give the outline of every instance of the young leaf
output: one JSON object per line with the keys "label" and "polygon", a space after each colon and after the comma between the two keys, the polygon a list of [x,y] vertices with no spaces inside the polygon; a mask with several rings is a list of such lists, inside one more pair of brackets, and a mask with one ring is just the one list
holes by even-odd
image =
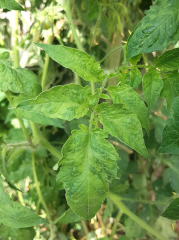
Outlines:
{"label": "young leaf", "polygon": [[176,198],[176,199],[172,201],[169,205],[161,215],[163,217],[173,220],[179,220],[179,198]]}
{"label": "young leaf", "polygon": [[43,224],[48,223],[47,220],[44,219],[35,214],[34,212],[27,208],[23,206],[19,203],[18,202],[14,202],[11,200],[10,199],[7,193],[6,193],[2,183],[0,179],[0,223],[2,223],[5,225],[7,225],[14,228],[24,228],[34,226],[39,224]]}
{"label": "young leaf", "polygon": [[179,154],[179,107],[178,109],[179,103],[179,97],[176,97],[173,102],[173,104],[172,104],[169,118],[167,120],[166,125],[163,131],[162,142],[162,143],[158,151],[158,152],[162,153]]}
{"label": "young leaf", "polygon": [[134,67],[130,72],[130,86],[134,88],[132,89],[136,89],[138,86],[142,81],[142,75],[140,71],[137,67]]}
{"label": "young leaf", "polygon": [[104,139],[107,137],[106,133],[102,130],[98,128],[90,130],[85,125],[80,125],[81,130],[73,130],[71,135],[63,147],[62,150],[63,158],[59,161],[62,165],[59,173],[57,177],[57,181],[64,182],[66,192],[66,196],[67,202],[71,209],[78,215],[85,219],[91,219],[96,213],[100,209],[101,205],[106,197],[108,190],[107,176],[111,175],[116,178],[117,168],[116,162],[119,158],[117,153],[113,146],[107,141]]}
{"label": "young leaf", "polygon": [[70,69],[74,72],[76,73],[86,81],[101,82],[103,81],[105,77],[104,72],[101,68],[99,63],[95,61],[94,57],[93,57],[82,51],[72,48],[67,47],[60,45],[47,45],[49,44],[36,43],[36,45],[42,48],[52,59],[60,64],[65,67]]}
{"label": "young leaf", "polygon": [[127,59],[128,59],[141,53],[147,53],[164,49],[169,43],[173,42],[177,42],[179,37],[179,0],[158,0],[156,5],[151,7],[149,11],[146,12],[146,15],[137,26],[130,36],[128,40],[127,49]]}
{"label": "young leaf", "polygon": [[0,9],[3,8],[1,9],[16,10],[23,10],[23,8],[14,0],[7,0],[9,1],[5,0],[0,0]]}
{"label": "young leaf", "polygon": [[178,71],[173,71],[173,72],[165,74],[164,79],[163,77],[163,81],[164,83],[163,88],[161,92],[161,98],[166,98],[167,104],[167,109],[170,110],[172,103],[175,97],[179,96],[179,75]]}
{"label": "young leaf", "polygon": [[38,80],[36,76],[33,72],[20,68],[14,69],[12,66],[11,62],[8,60],[10,55],[9,52],[3,52],[0,56],[0,89],[5,92],[5,91],[9,90],[15,93],[23,93],[28,95],[29,97],[36,96],[41,92],[41,87]]}
{"label": "young leaf", "polygon": [[160,74],[156,69],[152,69],[152,68],[144,75],[143,80],[143,89],[146,103],[148,104],[148,113],[150,113],[153,106],[157,100],[159,96],[163,86],[163,82],[160,76]]}
{"label": "young leaf", "polygon": [[103,124],[104,130],[105,131],[110,133],[111,135],[116,137],[121,141],[130,147],[134,149],[146,158],[150,159],[149,155],[145,146],[143,138],[143,135],[140,123],[135,114],[119,105],[120,104],[115,104],[111,106],[108,105],[108,103],[102,103],[95,109],[98,114],[99,121]]}
{"label": "young leaf", "polygon": [[[17,109],[20,108],[22,112],[24,110],[26,115],[30,116],[31,113],[35,113],[39,115],[37,116],[43,115],[50,118],[60,118],[66,120],[71,120],[75,118],[79,118],[84,116],[88,112],[89,108],[96,104],[98,100],[98,95],[92,95],[89,86],[83,87],[79,85],[73,84],[69,84],[62,86],[62,85],[54,87],[47,91],[42,92],[36,99],[24,101],[17,106]],[[31,115],[31,119],[35,117],[33,116]]]}
{"label": "young leaf", "polygon": [[112,98],[114,103],[123,103],[125,107],[131,111],[136,114],[143,128],[144,127],[146,130],[148,134],[149,132],[149,123],[147,115],[147,109],[142,99],[136,91],[134,91],[132,87],[126,84],[122,84],[122,82],[120,85],[116,87],[110,86],[109,88],[110,94]]}
{"label": "young leaf", "polygon": [[179,48],[175,48],[177,49],[174,49],[167,51],[161,56],[158,59],[154,60],[155,66],[163,71],[171,71],[178,70],[179,68]]}

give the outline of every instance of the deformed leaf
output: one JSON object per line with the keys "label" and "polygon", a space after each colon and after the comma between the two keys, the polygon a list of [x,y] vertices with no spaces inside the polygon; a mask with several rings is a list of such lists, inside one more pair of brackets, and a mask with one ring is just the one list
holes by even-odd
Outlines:
{"label": "deformed leaf", "polygon": [[74,72],[76,73],[85,80],[88,81],[99,82],[103,81],[105,77],[104,72],[101,68],[99,63],[95,61],[94,57],[93,57],[82,51],[72,48],[67,47],[60,45],[51,45],[39,43],[36,43],[36,45],[42,48],[52,59],[60,64],[65,67],[70,69]]}
{"label": "deformed leaf", "polygon": [[175,97],[179,96],[179,75],[178,71],[173,71],[173,72],[165,74],[165,75],[163,79],[164,85],[163,83],[163,88],[161,92],[161,98],[166,98],[167,104],[167,109],[170,110],[172,103]]}
{"label": "deformed leaf", "polygon": [[171,105],[170,115],[168,119],[167,120],[166,125],[163,131],[162,138],[162,143],[158,151],[158,152],[162,153],[179,154],[179,106],[179,97],[176,97],[173,102],[172,107]]}
{"label": "deformed leaf", "polygon": [[126,84],[122,84],[122,82],[120,85],[116,87],[110,86],[109,88],[110,94],[112,98],[114,103],[123,103],[125,107],[137,115],[137,117],[139,120],[142,126],[143,127],[144,127],[148,134],[149,132],[149,121],[147,115],[147,109],[142,99],[136,91],[130,86]]}
{"label": "deformed leaf", "polygon": [[24,114],[21,112],[25,110],[24,115],[35,122],[42,115],[51,118],[60,118],[66,120],[71,120],[75,118],[79,118],[84,116],[88,112],[89,108],[96,104],[97,99],[98,100],[97,96],[91,94],[91,91],[89,87],[90,86],[82,87],[80,85],[72,84],[67,85],[54,87],[47,91],[42,92],[37,98],[33,100],[29,100],[21,102],[16,108],[21,110],[17,113]]}
{"label": "deformed leaf", "polygon": [[134,149],[146,158],[150,160],[150,158],[144,143],[142,129],[140,123],[135,114],[128,110],[129,109],[122,108],[120,104],[115,104],[111,106],[110,107],[108,103],[102,103],[95,109],[98,114],[99,121],[103,124],[104,131],[109,132],[111,135],[116,137],[121,141],[130,147]]}
{"label": "deformed leaf", "polygon": [[63,157],[60,161],[61,166],[60,171],[57,177],[57,181],[64,182],[64,186],[66,191],[66,196],[67,202],[71,209],[78,215],[85,219],[91,219],[96,213],[100,209],[101,205],[106,197],[108,190],[107,175],[111,176],[116,177],[117,171],[117,167],[116,162],[119,158],[117,153],[115,149],[105,138],[107,137],[106,133],[102,130],[98,128],[92,129],[90,132],[89,128],[83,125],[80,125],[81,130],[73,130],[71,135],[65,144],[62,149],[62,153]]}
{"label": "deformed leaf", "polygon": [[151,68],[144,76],[143,79],[143,89],[146,103],[148,104],[148,112],[150,113],[153,106],[157,100],[160,95],[161,89],[162,91],[163,83],[161,76],[160,78],[160,73],[155,69]]}
{"label": "deformed leaf", "polygon": [[38,80],[36,75],[32,72],[31,71],[20,68],[15,69],[12,67],[12,63],[8,60],[10,55],[9,56],[9,52],[3,52],[0,56],[0,89],[5,92],[5,91],[9,90],[15,93],[22,93],[26,94],[30,97],[31,96],[37,96],[41,91],[41,87]]}
{"label": "deformed leaf", "polygon": [[171,71],[178,70],[179,68],[179,48],[175,48],[177,49],[174,49],[167,51],[161,56],[158,59],[154,60],[155,66],[160,69],[164,71]]}
{"label": "deformed leaf", "polygon": [[23,8],[14,0],[0,0],[0,9],[3,8],[1,9],[16,10],[23,10]]}
{"label": "deformed leaf", "polygon": [[128,39],[127,48],[127,59],[128,59],[141,53],[147,53],[164,49],[169,43],[173,42],[177,42],[179,38],[179,0],[158,0],[155,6],[152,6],[146,13],[146,15],[139,23]]}
{"label": "deformed leaf", "polygon": [[35,214],[34,212],[27,208],[23,206],[19,203],[18,202],[14,202],[11,200],[10,199],[3,186],[1,180],[0,181],[0,223],[2,223],[5,225],[7,225],[14,228],[24,228],[34,226],[39,224],[43,224],[48,223],[47,220],[44,219]]}
{"label": "deformed leaf", "polygon": [[179,198],[176,198],[176,199],[172,201],[169,205],[161,215],[163,217],[173,220],[179,220]]}

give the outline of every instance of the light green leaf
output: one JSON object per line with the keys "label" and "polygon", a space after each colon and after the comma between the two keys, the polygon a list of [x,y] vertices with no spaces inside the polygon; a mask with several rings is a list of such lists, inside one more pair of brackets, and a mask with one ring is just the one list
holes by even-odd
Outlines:
{"label": "light green leaf", "polygon": [[167,51],[161,56],[158,59],[154,60],[155,66],[163,71],[171,71],[178,70],[179,68],[179,48],[175,48],[177,49],[174,49]]}
{"label": "light green leaf", "polygon": [[155,69],[151,68],[144,76],[143,79],[143,89],[146,103],[148,104],[148,113],[150,113],[153,106],[157,100],[159,96],[163,86],[163,82],[160,76],[160,73]]}
{"label": "light green leaf", "polygon": [[43,224],[47,223],[47,220],[44,219],[35,214],[34,212],[27,208],[23,206],[19,203],[18,202],[14,202],[11,200],[10,199],[3,186],[1,180],[0,181],[0,223],[2,223],[5,225],[7,225],[14,228],[24,228],[34,226],[39,224]]}
{"label": "light green leaf", "polygon": [[23,8],[14,0],[0,0],[0,8],[4,9],[13,10],[23,10]]}
{"label": "light green leaf", "polygon": [[27,118],[31,115],[31,121],[33,118],[35,122],[35,116],[34,114],[32,118],[32,113],[39,114],[37,116],[43,115],[50,118],[60,118],[66,120],[71,120],[75,118],[79,118],[84,116],[88,112],[89,108],[96,104],[98,100],[98,95],[92,95],[89,86],[83,87],[79,85],[73,84],[69,84],[67,85],[54,87],[47,91],[41,93],[36,99],[32,100],[24,101],[18,105],[17,109],[21,109],[21,114],[24,110]]}
{"label": "light green leaf", "polygon": [[158,152],[162,153],[179,154],[179,106],[179,97],[176,97],[173,102],[173,104],[172,104],[169,118],[167,120],[166,125],[163,131],[162,142],[162,143],[158,151]]}
{"label": "light green leaf", "polygon": [[139,23],[128,39],[127,50],[127,59],[128,59],[141,53],[147,53],[164,49],[169,43],[173,42],[177,42],[179,38],[179,0],[158,0],[155,6],[152,6],[149,11],[146,12],[146,15]]}
{"label": "light green leaf", "polygon": [[137,115],[137,117],[139,120],[143,128],[144,127],[146,130],[148,134],[149,132],[149,123],[147,115],[147,109],[142,99],[136,91],[130,86],[126,84],[122,84],[122,82],[120,85],[116,87],[110,86],[109,88],[111,97],[112,97],[114,103],[123,103],[125,107]]}
{"label": "light green leaf", "polygon": [[60,223],[69,224],[67,223],[77,222],[83,220],[83,218],[77,215],[73,212],[71,208],[68,209],[68,210],[64,212],[61,216],[54,221],[54,223]]}
{"label": "light green leaf", "polygon": [[111,106],[108,105],[108,103],[102,103],[95,109],[98,114],[99,121],[103,124],[104,131],[109,132],[111,135],[116,137],[121,141],[130,147],[134,149],[146,158],[150,159],[149,155],[145,146],[143,138],[143,135],[140,123],[135,114],[119,105],[120,104],[115,104]]}
{"label": "light green leaf", "polygon": [[30,97],[31,96],[37,96],[41,91],[41,87],[38,80],[36,76],[33,72],[20,68],[15,69],[12,67],[12,63],[8,60],[10,55],[9,52],[5,52],[1,54],[0,55],[0,89],[5,92],[5,91],[9,90],[15,93],[22,93],[26,94]]}
{"label": "light green leaf", "polygon": [[67,202],[71,209],[78,215],[85,219],[91,219],[101,207],[101,205],[106,197],[108,190],[107,176],[111,175],[116,178],[117,168],[116,161],[119,157],[114,147],[105,139],[107,136],[103,130],[96,128],[91,131],[84,125],[80,125],[81,130],[73,130],[71,135],[65,144],[62,149],[62,153],[63,157],[60,161],[61,166],[60,171],[57,177],[57,181],[64,182],[66,192],[66,196]]}
{"label": "light green leaf", "polygon": [[74,72],[76,73],[86,81],[101,82],[103,81],[105,77],[104,72],[101,68],[99,63],[95,61],[94,57],[93,57],[82,51],[60,45],[51,45],[39,43],[36,43],[36,45],[42,48],[52,59],[60,64],[65,67],[70,69]]}
{"label": "light green leaf", "polygon": [[167,104],[167,109],[170,110],[172,103],[175,97],[179,96],[179,75],[178,71],[173,71],[173,72],[165,74],[164,79],[163,77],[163,81],[164,83],[163,88],[161,92],[161,98],[166,98]]}
{"label": "light green leaf", "polygon": [[26,240],[30,240],[34,239],[34,238],[36,234],[34,229],[32,228],[16,229],[8,226],[2,225],[0,227],[0,240],[10,240],[8,239],[17,240],[21,240],[25,239]]}
{"label": "light green leaf", "polygon": [[163,217],[173,220],[179,220],[179,198],[176,198],[176,199],[172,201],[169,205],[161,215]]}
{"label": "light green leaf", "polygon": [[133,90],[134,88],[135,90],[142,81],[142,75],[140,71],[137,67],[134,67],[130,72],[130,84],[132,88],[133,86]]}

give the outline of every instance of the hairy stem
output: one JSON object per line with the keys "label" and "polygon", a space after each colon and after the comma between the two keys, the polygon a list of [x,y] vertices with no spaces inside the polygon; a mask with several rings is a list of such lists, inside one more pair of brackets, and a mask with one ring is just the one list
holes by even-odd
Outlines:
{"label": "hairy stem", "polygon": [[114,49],[109,53],[102,59],[98,62],[102,63],[105,59],[106,61],[106,57],[107,58],[112,54],[117,51],[117,50],[122,49],[126,46],[124,45],[122,46],[120,46]]}
{"label": "hairy stem", "polygon": [[139,225],[146,230],[151,234],[153,235],[160,240],[170,240],[159,233],[153,228],[151,227],[145,222],[140,218],[137,216],[126,207],[122,202],[120,197],[112,193],[108,193],[108,197],[118,206],[123,213],[127,215]]}
{"label": "hairy stem", "polygon": [[119,222],[121,217],[123,213],[124,212],[120,211],[119,212],[115,219],[112,229],[111,236],[110,234],[110,239],[112,240],[115,234],[117,227],[118,222]]}

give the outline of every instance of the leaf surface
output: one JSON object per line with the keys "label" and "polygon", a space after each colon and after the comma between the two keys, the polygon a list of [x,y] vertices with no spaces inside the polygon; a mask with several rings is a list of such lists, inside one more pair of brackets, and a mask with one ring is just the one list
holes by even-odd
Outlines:
{"label": "leaf surface", "polygon": [[164,49],[168,44],[172,42],[174,43],[178,41],[179,35],[179,0],[159,0],[156,5],[151,7],[146,13],[146,15],[139,23],[128,39],[127,48],[127,60],[141,53],[147,53]]}
{"label": "leaf surface", "polygon": [[169,205],[161,215],[163,217],[173,220],[179,220],[179,198],[176,198],[176,199],[172,201]]}
{"label": "leaf surface", "polygon": [[108,103],[102,103],[95,109],[98,114],[99,121],[103,124],[104,131],[109,132],[111,135],[116,137],[121,141],[130,147],[134,149],[146,158],[150,160],[150,158],[144,143],[142,129],[140,123],[135,114],[128,110],[129,109],[122,108],[122,106],[118,104],[115,104],[111,106],[108,105]]}
{"label": "leaf surface", "polygon": [[24,228],[34,226],[39,224],[43,224],[47,223],[47,220],[44,219],[35,214],[34,212],[27,208],[23,206],[19,203],[18,202],[14,202],[11,200],[10,199],[3,186],[1,180],[0,181],[0,223],[2,223],[5,225],[7,225],[14,228]]}
{"label": "leaf surface", "polygon": [[179,96],[179,73],[177,71],[173,71],[173,72],[165,74],[164,79],[163,77],[163,81],[164,83],[163,88],[161,92],[161,96],[162,98],[166,98],[167,104],[167,109],[170,110],[172,103],[175,97]]}
{"label": "leaf surface", "polygon": [[102,130],[98,128],[93,129],[90,133],[88,126],[80,125],[81,130],[73,130],[71,135],[65,144],[62,149],[62,153],[63,157],[60,161],[61,166],[60,171],[57,177],[57,181],[64,182],[64,186],[66,191],[66,196],[67,202],[71,209],[78,215],[85,219],[91,219],[96,213],[100,209],[101,205],[106,197],[106,193],[108,192],[108,188],[107,177],[108,175],[116,177],[117,169],[116,161],[119,159],[118,155],[115,149],[105,138],[107,137],[106,133]]}
{"label": "leaf surface", "polygon": [[34,239],[34,238],[36,234],[34,229],[32,228],[16,229],[8,226],[2,225],[0,227],[0,239],[2,240],[6,240],[10,239],[15,240],[20,240],[24,239],[26,240],[30,240]]}
{"label": "leaf surface", "polygon": [[68,209],[68,210],[64,212],[61,216],[54,221],[54,223],[58,223],[56,222],[61,223],[68,224],[73,222],[77,222],[83,220],[83,218],[77,215],[73,212],[71,208]]}
{"label": "leaf surface", "polygon": [[[98,95],[92,95],[89,86],[84,87],[84,88],[79,85],[73,84],[69,84],[67,85],[54,87],[47,91],[42,92],[36,99],[24,101],[17,106],[17,109],[21,109],[21,114],[23,114],[22,111],[26,111],[23,113],[34,121],[38,120],[35,118],[37,115],[38,119],[41,115],[51,118],[60,118],[66,120],[71,120],[75,118],[79,118],[84,116],[88,112],[89,108],[96,104],[98,100]],[[35,113],[34,115],[31,113]]]}
{"label": "leaf surface", "polygon": [[23,10],[23,8],[14,0],[0,0],[0,8],[4,9],[13,10]]}
{"label": "leaf surface", "polygon": [[30,97],[31,96],[37,96],[41,91],[41,87],[38,80],[36,75],[32,72],[31,71],[20,68],[15,69],[12,67],[12,63],[8,60],[10,55],[9,56],[9,52],[3,52],[0,56],[0,89],[5,92],[5,91],[9,90],[15,93],[22,93],[26,94]]}
{"label": "leaf surface", "polygon": [[174,49],[167,51],[161,56],[158,59],[154,60],[155,66],[160,69],[164,71],[171,71],[178,70],[179,68],[179,48],[175,48],[177,49]]}
{"label": "leaf surface", "polygon": [[163,86],[163,82],[160,76],[160,74],[156,69],[152,69],[152,68],[144,75],[143,80],[143,89],[146,103],[148,104],[148,113],[150,113],[153,106],[157,100],[159,96]]}
{"label": "leaf surface", "polygon": [[158,151],[158,152],[162,153],[179,154],[179,106],[179,97],[176,97],[173,102],[173,104],[172,104],[169,118],[167,120],[166,125],[163,131],[162,138],[162,143]]}
{"label": "leaf surface", "polygon": [[126,84],[122,84],[122,82],[120,85],[116,87],[110,86],[109,88],[111,97],[112,97],[114,103],[123,103],[125,107],[137,115],[137,117],[139,120],[143,128],[144,127],[146,130],[148,134],[149,132],[149,123],[147,115],[147,109],[142,99],[136,91],[130,86]]}
{"label": "leaf surface", "polygon": [[142,76],[140,70],[136,67],[134,67],[130,72],[130,84],[132,88],[133,86],[133,90],[134,88],[135,90],[142,81]]}
{"label": "leaf surface", "polygon": [[36,43],[37,46],[42,48],[52,59],[60,64],[65,67],[70,69],[74,72],[76,73],[85,80],[88,81],[99,82],[103,81],[105,77],[104,72],[101,68],[99,63],[95,61],[94,57],[93,57],[82,51],[72,48],[67,47],[60,45],[47,45],[49,44]]}

